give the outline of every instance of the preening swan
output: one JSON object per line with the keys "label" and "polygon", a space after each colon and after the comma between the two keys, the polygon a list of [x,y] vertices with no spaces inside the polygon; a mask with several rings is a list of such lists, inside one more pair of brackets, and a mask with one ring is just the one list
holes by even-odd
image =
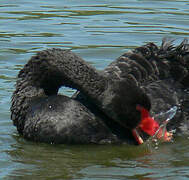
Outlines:
{"label": "preening swan", "polygon": [[[179,106],[180,110],[175,117],[175,118],[169,126],[171,128],[176,128],[182,131],[182,122],[187,121],[188,115],[187,105],[189,97],[186,91],[189,85],[189,45],[185,39],[179,46],[173,46],[170,41],[163,41],[162,46],[158,47],[153,43],[149,43],[124,54],[114,61],[103,71],[98,71],[75,54],[69,50],[55,49],[49,49],[39,52],[29,60],[27,64],[19,72],[15,90],[12,97],[11,114],[11,118],[19,133],[29,140],[51,143],[59,143],[84,144],[93,143],[97,144],[116,143],[123,143],[140,144],[138,136],[134,133],[138,127],[147,135],[153,135],[157,128],[153,124],[158,124],[151,116],[149,112],[154,116],[158,113],[175,105]],[[58,95],[58,91],[61,86],[66,86],[79,90],[72,98],[62,95]],[[142,122],[147,122],[148,128],[143,126]]]}

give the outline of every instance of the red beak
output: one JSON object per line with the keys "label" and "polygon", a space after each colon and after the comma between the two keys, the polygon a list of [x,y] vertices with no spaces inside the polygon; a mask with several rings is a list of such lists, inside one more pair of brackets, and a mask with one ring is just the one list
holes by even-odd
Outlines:
{"label": "red beak", "polygon": [[[163,131],[163,128],[160,128],[160,127],[157,121],[155,121],[155,119],[151,117],[149,111],[144,108],[140,106],[138,106],[135,108],[141,112],[141,121],[138,127],[144,132],[149,135],[151,136],[155,135],[157,131],[158,131],[156,137],[160,139],[162,138],[164,142],[165,141],[170,141],[172,137],[172,133],[167,132],[167,130]],[[142,144],[143,142],[142,138],[139,135],[136,129],[135,128],[132,132],[135,138],[138,143],[138,144]],[[159,129],[159,132],[158,130]]]}

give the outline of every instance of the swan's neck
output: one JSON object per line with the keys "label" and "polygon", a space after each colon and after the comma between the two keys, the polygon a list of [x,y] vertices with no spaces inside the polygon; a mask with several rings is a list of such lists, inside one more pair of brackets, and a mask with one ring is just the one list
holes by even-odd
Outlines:
{"label": "swan's neck", "polygon": [[21,117],[22,118],[21,123],[25,119],[25,115],[26,115],[30,100],[39,97],[48,96],[57,94],[58,90],[61,86],[65,86],[73,88],[79,90],[92,100],[98,105],[101,101],[101,93],[102,95],[106,86],[106,81],[104,77],[94,68],[88,64],[82,59],[70,51],[66,50],[58,49],[50,49],[43,51],[39,52],[36,56],[33,56],[19,73],[15,92],[13,94],[12,101],[12,105],[11,109],[13,122],[15,120],[16,125]]}
{"label": "swan's neck", "polygon": [[40,97],[44,97],[46,96],[43,89],[35,86],[32,86],[30,82],[26,79],[18,79],[16,85],[16,89],[13,94],[12,99],[12,104],[10,109],[11,111],[11,119],[12,119],[15,126],[16,126],[19,133],[22,134],[22,131],[24,127],[26,114],[27,114],[29,105],[31,101],[35,98]]}
{"label": "swan's neck", "polygon": [[43,88],[46,95],[56,94],[60,86],[65,86],[79,90],[89,97],[95,99],[99,97],[104,90],[106,82],[104,77],[94,68],[90,65],[86,63],[83,59],[79,57],[72,52],[67,50],[57,49],[49,49],[44,51],[39,52],[35,57],[34,55],[31,59],[21,72],[19,76],[27,76],[31,76],[28,80],[32,79],[32,84],[38,87]]}

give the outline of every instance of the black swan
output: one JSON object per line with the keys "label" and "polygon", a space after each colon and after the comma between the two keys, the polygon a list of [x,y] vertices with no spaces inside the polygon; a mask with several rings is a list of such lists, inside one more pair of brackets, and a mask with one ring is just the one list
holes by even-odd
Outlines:
{"label": "black swan", "polygon": [[[176,129],[180,132],[187,132],[189,126],[188,115],[189,96],[187,92],[189,85],[189,45],[185,39],[179,46],[173,46],[171,41],[164,40],[160,48],[153,43],[149,43],[124,54],[114,61],[103,71],[98,71],[72,52],[68,50],[56,49],[48,49],[37,53],[37,55],[33,56],[19,73],[15,91],[12,97],[11,114],[11,118],[19,133],[27,139],[35,141],[52,143],[87,144],[92,143],[96,144],[119,143],[123,143],[138,144],[142,143],[136,129],[140,128],[143,133],[147,135],[153,135],[159,126],[154,119],[150,117],[149,112],[154,116],[160,112],[166,110],[175,105],[179,106],[179,110],[173,120],[169,124],[168,129]],[[79,90],[72,98],[62,95],[58,95],[58,91],[61,86],[66,86]],[[170,140],[170,135],[167,131],[165,134],[165,140]],[[146,123],[146,127],[142,126]]]}

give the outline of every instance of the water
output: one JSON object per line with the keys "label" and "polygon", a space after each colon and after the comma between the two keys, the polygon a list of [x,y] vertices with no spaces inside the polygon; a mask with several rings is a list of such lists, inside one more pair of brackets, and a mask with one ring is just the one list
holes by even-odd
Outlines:
{"label": "water", "polygon": [[[97,180],[134,179],[145,180],[168,179],[189,179],[189,141],[188,137],[181,137],[175,138],[173,143],[165,143],[158,146],[158,149],[144,145],[137,147],[124,145],[120,146],[82,146],[52,145],[28,142],[18,135],[16,129],[12,126],[9,109],[10,105],[10,98],[13,91],[17,73],[32,55],[37,51],[47,48],[58,47],[71,49],[99,69],[102,69],[124,52],[135,47],[150,41],[160,44],[162,38],[166,36],[175,38],[179,42],[185,37],[189,37],[189,28],[188,24],[189,14],[189,0],[183,0],[97,0],[93,1],[85,0],[58,0],[50,1],[34,0],[30,1],[26,0],[1,0],[0,7],[0,119],[0,179],[12,180],[29,179],[80,179],[85,180],[90,179]],[[63,88],[62,91],[68,95],[72,94],[73,90]]]}
{"label": "water", "polygon": [[[163,118],[164,121],[161,123],[158,129],[154,135],[153,134],[152,138],[156,138],[156,135],[157,137],[159,131],[162,129],[162,133],[161,137],[162,139],[165,135],[166,129],[167,124],[169,123],[171,119],[174,119],[172,118],[176,115],[177,111],[178,108],[175,106],[171,108],[171,109],[164,113],[162,112],[158,115],[162,117],[160,118]],[[174,130],[174,129],[170,131],[172,132],[176,131]]]}

